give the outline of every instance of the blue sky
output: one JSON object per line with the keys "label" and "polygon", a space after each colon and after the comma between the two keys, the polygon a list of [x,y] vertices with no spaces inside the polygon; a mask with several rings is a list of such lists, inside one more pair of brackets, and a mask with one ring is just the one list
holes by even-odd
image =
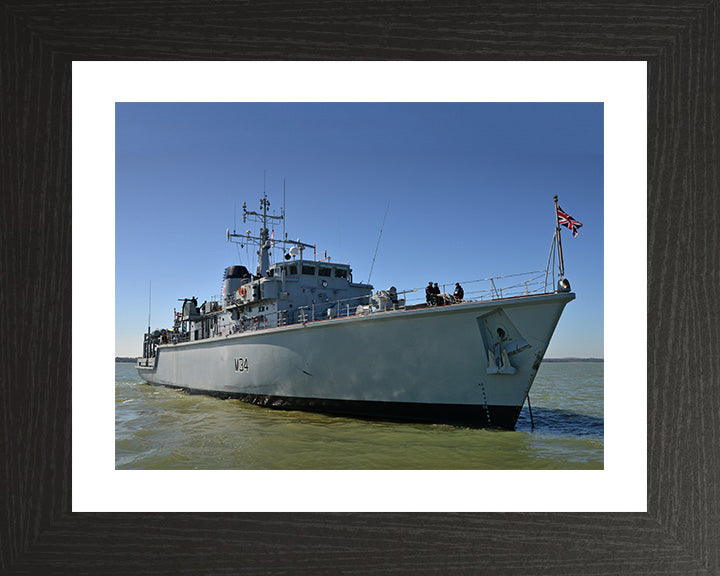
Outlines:
{"label": "blue sky", "polygon": [[221,292],[222,270],[231,264],[257,265],[253,252],[225,242],[225,229],[248,230],[241,220],[243,200],[250,210],[258,210],[264,176],[272,211],[281,209],[286,179],[287,236],[315,245],[334,260],[352,264],[355,280],[367,281],[385,210],[390,204],[370,283],[377,288],[423,288],[429,280],[442,284],[545,269],[555,224],[553,194],[558,194],[561,207],[584,224],[577,239],[563,228],[564,267],[578,298],[567,306],[546,356],[603,357],[603,104],[595,103],[117,103],[116,112],[116,356],[139,356],[148,318],[148,284],[152,282],[152,327],[168,327],[178,298],[197,296],[201,301]]}

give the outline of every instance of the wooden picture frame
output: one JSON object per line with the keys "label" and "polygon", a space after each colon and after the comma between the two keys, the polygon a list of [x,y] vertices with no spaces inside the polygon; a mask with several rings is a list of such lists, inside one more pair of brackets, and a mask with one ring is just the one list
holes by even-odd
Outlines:
{"label": "wooden picture frame", "polygon": [[[3,313],[0,380],[0,573],[9,574],[415,573],[570,574],[720,574],[720,368],[718,274],[720,162],[720,70],[717,66],[720,9],[718,1],[612,3],[382,3],[119,3],[87,4],[7,0],[0,9],[0,189],[4,200],[0,214],[0,300]],[[422,513],[129,514],[71,513],[71,395],[72,361],[72,300],[71,61],[139,59],[528,60],[647,60],[648,66],[648,513]],[[633,227],[633,215],[616,213],[618,226]]]}

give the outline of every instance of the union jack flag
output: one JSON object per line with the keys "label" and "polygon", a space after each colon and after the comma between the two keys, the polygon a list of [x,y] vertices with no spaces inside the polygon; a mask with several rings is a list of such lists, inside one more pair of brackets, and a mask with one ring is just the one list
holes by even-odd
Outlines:
{"label": "union jack flag", "polygon": [[557,211],[558,220],[559,224],[566,227],[570,229],[573,234],[574,238],[576,238],[578,234],[578,229],[582,227],[582,223],[578,222],[571,216],[565,212],[558,206]]}

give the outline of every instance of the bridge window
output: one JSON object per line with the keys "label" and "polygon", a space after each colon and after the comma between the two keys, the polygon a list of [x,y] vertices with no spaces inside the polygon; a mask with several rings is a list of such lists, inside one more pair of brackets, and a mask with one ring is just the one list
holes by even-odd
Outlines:
{"label": "bridge window", "polygon": [[302,274],[305,275],[315,275],[315,268],[316,267],[312,266],[303,265],[302,268]]}
{"label": "bridge window", "polygon": [[319,276],[324,277],[330,277],[331,275],[331,268],[324,267],[320,267],[318,273]]}
{"label": "bridge window", "polygon": [[338,278],[346,279],[347,277],[347,270],[345,269],[341,269],[337,268],[336,270],[335,268],[335,277]]}
{"label": "bridge window", "polygon": [[293,264],[294,265],[289,265],[287,268],[287,275],[291,275],[292,276],[297,275],[297,265]]}

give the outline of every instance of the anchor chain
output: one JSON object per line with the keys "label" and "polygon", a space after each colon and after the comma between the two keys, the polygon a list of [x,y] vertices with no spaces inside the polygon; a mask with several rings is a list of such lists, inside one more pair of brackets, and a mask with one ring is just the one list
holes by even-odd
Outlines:
{"label": "anchor chain", "polygon": [[480,382],[480,386],[482,391],[483,397],[484,406],[486,414],[486,417],[488,425],[491,425],[491,421],[490,412],[487,400],[486,392],[484,386],[484,382]]}

